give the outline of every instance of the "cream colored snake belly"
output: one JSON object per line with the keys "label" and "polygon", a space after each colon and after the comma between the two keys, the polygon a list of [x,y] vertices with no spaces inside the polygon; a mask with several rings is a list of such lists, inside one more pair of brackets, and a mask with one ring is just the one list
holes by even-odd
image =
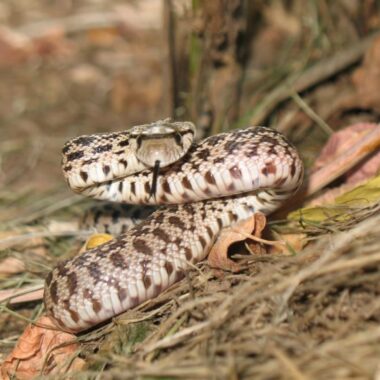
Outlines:
{"label": "cream colored snake belly", "polygon": [[[184,276],[189,267],[205,258],[222,228],[247,218],[258,211],[268,214],[277,208],[299,188],[303,177],[303,165],[294,147],[277,131],[263,127],[251,127],[209,137],[197,144],[192,145],[189,139],[192,132],[191,123],[170,123],[166,125],[175,125],[176,134],[170,137],[179,146],[188,145],[189,149],[180,160],[159,169],[158,176],[152,168],[157,161],[154,155],[145,155],[145,159],[152,162],[141,162],[132,152],[141,145],[141,139],[128,131],[107,134],[83,136],[69,141],[63,149],[63,169],[70,187],[75,191],[95,198],[127,203],[170,205],[155,212],[143,222],[109,242],[60,264],[49,273],[46,280],[44,299],[47,311],[63,329],[75,332],[87,329],[123,312],[157,295]],[[177,159],[181,154],[173,153],[169,160]]]}

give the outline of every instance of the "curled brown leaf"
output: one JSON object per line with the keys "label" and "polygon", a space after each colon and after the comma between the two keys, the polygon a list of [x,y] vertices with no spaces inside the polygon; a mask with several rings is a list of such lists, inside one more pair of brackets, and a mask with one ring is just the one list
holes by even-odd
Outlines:
{"label": "curled brown leaf", "polygon": [[260,213],[255,213],[254,215],[238,223],[231,227],[223,229],[211,250],[208,257],[208,262],[211,267],[228,271],[237,272],[241,270],[240,265],[236,263],[228,257],[228,249],[233,243],[246,240],[248,238],[254,242],[250,244],[250,248],[253,253],[262,253],[262,243],[271,243],[261,238],[262,231],[264,230],[266,223],[266,218],[264,214]]}
{"label": "curled brown leaf", "polygon": [[20,337],[15,347],[2,364],[1,369],[1,375],[3,380],[13,378],[22,379],[31,379],[39,375],[58,374],[68,373],[67,371],[83,369],[84,364],[83,360],[75,356],[78,346],[74,335],[61,331],[57,330],[54,324],[50,318],[46,316],[42,316],[36,323],[28,325],[24,332]]}

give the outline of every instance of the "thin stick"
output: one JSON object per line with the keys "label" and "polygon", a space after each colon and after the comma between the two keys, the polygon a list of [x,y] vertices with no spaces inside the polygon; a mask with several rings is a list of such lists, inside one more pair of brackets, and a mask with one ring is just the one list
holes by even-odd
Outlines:
{"label": "thin stick", "polygon": [[298,93],[294,92],[290,95],[295,102],[305,113],[308,116],[329,136],[331,136],[334,132],[326,122],[317,114],[314,111],[299,95]]}
{"label": "thin stick", "polygon": [[286,245],[286,242],[280,240],[278,241],[272,241],[261,238],[258,237],[251,234],[246,233],[238,230],[238,229],[233,228],[232,230],[235,232],[240,234],[248,239],[254,240],[254,241],[268,245],[272,245],[274,246],[279,244],[284,245]]}
{"label": "thin stick", "polygon": [[39,300],[43,298],[43,285],[36,285],[38,286],[33,286],[16,289],[8,289],[0,292],[0,303],[8,301],[9,304],[13,304],[22,303]]}
{"label": "thin stick", "polygon": [[85,237],[89,236],[94,233],[91,231],[59,231],[55,232],[47,231],[42,231],[40,232],[34,232],[28,233],[21,235],[9,237],[4,239],[0,240],[0,249],[5,249],[17,244],[36,238],[54,237],[71,236],[81,236]]}
{"label": "thin stick", "polygon": [[57,19],[53,19],[30,23],[19,28],[16,31],[33,39],[40,38],[47,34],[52,30],[57,30],[57,28],[62,28],[65,34],[70,34],[84,32],[88,30],[94,29],[116,27],[127,23],[124,15],[117,12],[109,12],[107,13],[103,12],[101,13],[91,13],[79,14]]}

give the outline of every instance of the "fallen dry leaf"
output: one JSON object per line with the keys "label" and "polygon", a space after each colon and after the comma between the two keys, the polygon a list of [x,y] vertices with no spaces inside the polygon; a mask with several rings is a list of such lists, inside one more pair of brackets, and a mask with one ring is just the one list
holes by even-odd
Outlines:
{"label": "fallen dry leaf", "polygon": [[[260,213],[256,213],[253,217],[255,221],[254,226],[252,230],[250,235],[252,235],[257,238],[261,238],[261,237],[266,225],[266,218],[264,214]],[[259,241],[254,239],[250,236],[245,235],[246,239],[248,239],[247,244],[248,248],[251,253],[260,255],[266,253],[266,250],[263,244],[261,244],[265,241]]]}
{"label": "fallen dry leaf", "polygon": [[16,378],[21,380],[26,379],[31,379],[36,376],[40,375],[57,374],[62,374],[72,370],[78,370],[82,369],[85,363],[82,359],[75,357],[75,353],[79,346],[75,343],[76,337],[71,334],[57,330],[53,322],[49,317],[43,316],[34,324],[29,324],[19,339],[15,347],[5,360],[1,367],[1,375],[3,380],[7,379]]}
{"label": "fallen dry leaf", "polygon": [[83,245],[79,251],[78,254],[79,255],[98,246],[106,243],[114,238],[112,235],[104,233],[97,233],[90,236]]}
{"label": "fallen dry leaf", "polygon": [[115,238],[112,235],[104,233],[100,233],[98,234],[94,234],[89,237],[84,246],[85,249],[88,250],[92,249],[100,245],[104,244],[109,241]]}
{"label": "fallen dry leaf", "polygon": [[[342,154],[350,148],[368,133],[378,127],[378,125],[370,123],[358,123],[347,127],[333,134],[325,145],[315,163],[313,169],[315,171],[336,159],[337,156]],[[380,149],[375,148],[373,154],[358,165],[348,171],[344,176],[346,183],[355,184],[376,175],[380,168]]]}
{"label": "fallen dry leaf", "polygon": [[238,223],[231,227],[223,229],[214,245],[213,246],[208,256],[208,262],[211,267],[228,271],[237,272],[241,270],[240,266],[229,258],[228,257],[228,249],[233,243],[246,240],[247,238],[252,240],[249,246],[252,253],[260,254],[264,252],[261,243],[272,243],[265,240],[261,239],[261,235],[266,223],[266,218],[264,214],[260,213],[256,213],[251,217],[246,219]]}
{"label": "fallen dry leaf", "polygon": [[369,123],[357,123],[341,130],[333,134],[325,145],[315,163],[309,181],[309,193],[312,193],[312,189],[318,189],[318,183],[326,184],[334,180],[339,176],[342,178],[343,182],[340,186],[329,190],[318,197],[313,199],[311,205],[317,205],[333,201],[336,197],[362,183],[374,176],[380,171],[380,125]]}

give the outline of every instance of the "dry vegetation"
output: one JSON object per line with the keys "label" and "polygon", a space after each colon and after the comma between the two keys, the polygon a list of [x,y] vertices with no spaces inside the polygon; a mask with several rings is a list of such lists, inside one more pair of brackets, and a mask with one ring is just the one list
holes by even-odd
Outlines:
{"label": "dry vegetation", "polygon": [[[81,134],[115,130],[169,116],[196,121],[207,134],[251,124],[264,124],[280,129],[297,145],[308,170],[331,133],[355,122],[379,122],[380,112],[380,42],[375,38],[380,25],[380,6],[373,0],[220,1],[201,2],[181,0],[162,3],[157,0],[71,1],[4,0],[0,4],[0,124],[0,274],[2,291],[27,287],[40,287],[46,274],[58,261],[73,254],[84,233],[69,223],[92,202],[70,194],[60,174],[60,149],[68,138]],[[78,337],[80,351],[75,354],[85,359],[85,367],[69,377],[81,379],[194,379],[380,379],[380,237],[379,196],[370,207],[359,206],[345,211],[346,218],[333,217],[323,221],[271,221],[272,230],[304,234],[309,244],[292,255],[233,255],[244,264],[244,270],[236,274],[212,270],[205,262],[192,270],[185,279],[157,298],[120,316],[105,326]],[[43,304],[39,300],[18,304],[0,303],[0,358],[4,359],[14,346],[25,327],[43,313]],[[289,205],[292,211],[303,205],[305,199],[301,197]],[[52,227],[52,221],[59,221],[59,229]]]}

